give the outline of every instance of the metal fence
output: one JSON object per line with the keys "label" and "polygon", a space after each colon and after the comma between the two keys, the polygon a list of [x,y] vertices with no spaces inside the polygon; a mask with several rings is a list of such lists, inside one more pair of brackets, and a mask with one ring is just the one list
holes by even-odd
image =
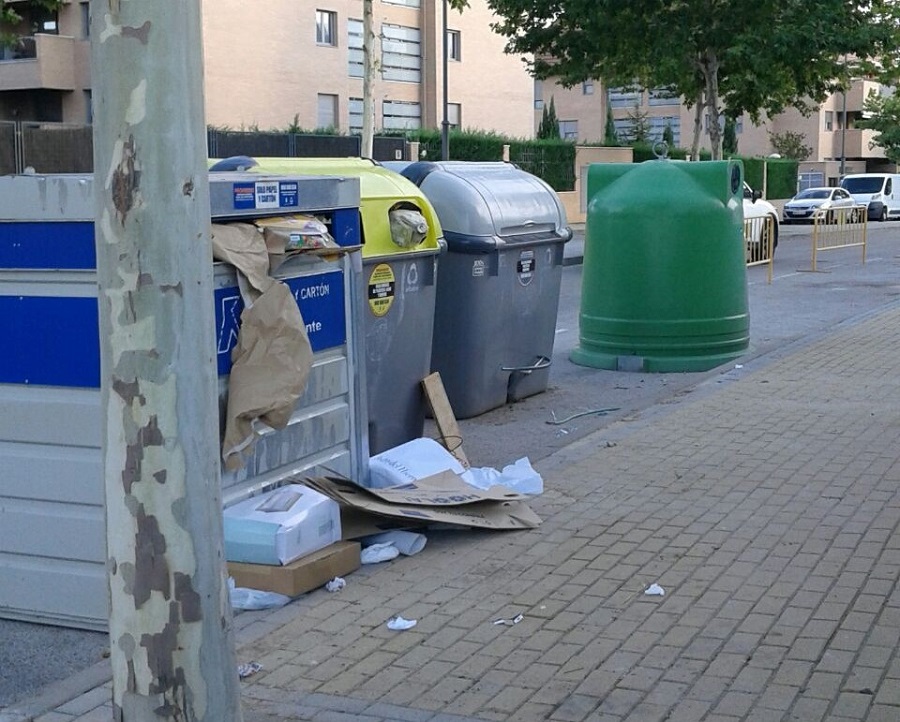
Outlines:
{"label": "metal fence", "polygon": [[825,251],[851,247],[862,247],[862,263],[866,262],[867,238],[867,206],[862,205],[848,208],[840,208],[815,211],[813,218],[812,249],[812,270],[816,272],[818,254]]}
{"label": "metal fence", "polygon": [[744,238],[746,253],[746,263],[748,267],[766,265],[767,269],[767,282],[771,284],[773,277],[774,256],[777,228],[775,220],[771,215],[763,217],[744,219]]}
{"label": "metal fence", "polygon": [[[22,173],[30,168],[39,173],[93,172],[93,126],[60,123],[21,121],[0,121],[0,174]],[[354,157],[360,154],[361,139],[357,136],[341,136],[276,132],[244,132],[209,129],[207,134],[208,156],[214,158],[242,155],[266,157]],[[403,160],[406,154],[406,140],[401,137],[375,137],[372,157],[376,160]]]}

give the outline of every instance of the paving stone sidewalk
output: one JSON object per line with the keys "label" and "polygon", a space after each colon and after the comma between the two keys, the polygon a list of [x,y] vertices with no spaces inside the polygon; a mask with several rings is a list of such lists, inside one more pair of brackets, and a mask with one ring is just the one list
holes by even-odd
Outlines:
{"label": "paving stone sidewalk", "polygon": [[[733,371],[650,413],[606,428],[538,464],[547,491],[531,505],[545,520],[539,529],[514,533],[433,532],[423,553],[355,572],[341,593],[314,592],[275,612],[238,615],[239,662],[258,661],[264,669],[242,683],[245,722],[385,720],[389,721],[516,720],[683,722],[900,720],[900,530],[900,307],[893,307],[749,372]],[[109,687],[98,687],[36,718],[40,722],[91,722],[110,719]],[[384,623],[396,613],[419,621],[411,631],[391,632]],[[493,625],[492,621],[521,614],[524,619],[514,626]],[[643,594],[652,582],[664,587],[664,597]]]}

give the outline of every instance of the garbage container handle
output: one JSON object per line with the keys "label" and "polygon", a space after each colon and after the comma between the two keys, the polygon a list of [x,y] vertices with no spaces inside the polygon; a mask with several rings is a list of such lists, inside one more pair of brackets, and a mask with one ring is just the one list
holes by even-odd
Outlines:
{"label": "garbage container handle", "polygon": [[501,367],[501,371],[526,374],[530,374],[534,371],[545,369],[550,367],[553,361],[549,358],[544,356],[539,356],[536,362],[532,365],[517,367]]}

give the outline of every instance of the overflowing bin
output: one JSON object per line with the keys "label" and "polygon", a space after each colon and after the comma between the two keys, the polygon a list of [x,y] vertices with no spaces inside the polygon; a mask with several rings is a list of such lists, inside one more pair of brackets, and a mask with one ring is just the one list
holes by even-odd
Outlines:
{"label": "overflowing bin", "polygon": [[402,174],[418,185],[436,209],[448,248],[439,265],[431,368],[440,373],[455,416],[465,419],[546,390],[548,386],[562,274],[564,244],[572,237],[562,205],[554,190],[542,180],[507,162],[413,162],[402,169]]}
{"label": "overflowing bin", "polygon": [[221,160],[214,168],[248,168],[263,173],[316,174],[355,177],[360,180],[364,294],[368,301],[364,313],[369,419],[368,439],[371,453],[376,454],[422,436],[426,409],[420,382],[429,373],[435,312],[435,282],[438,257],[442,250],[441,230],[437,215],[423,192],[407,179],[367,159],[355,158],[239,158]]}
{"label": "overflowing bin", "polygon": [[[95,208],[93,175],[7,176],[0,178],[0,355],[0,480],[0,617],[92,629],[105,629],[108,617],[105,538],[100,350],[94,220]],[[290,288],[302,314],[313,356],[306,387],[284,428],[264,430],[251,457],[240,470],[222,470],[222,498],[226,505],[299,474],[338,473],[363,481],[369,470],[359,274],[358,252],[295,256],[273,274]],[[292,178],[213,173],[210,178],[211,219],[218,224],[283,214],[312,213],[326,221],[348,248],[359,244],[359,183],[353,178]],[[215,307],[220,410],[225,411],[231,380],[232,352],[241,328],[242,298],[234,266],[215,262],[212,303]]]}

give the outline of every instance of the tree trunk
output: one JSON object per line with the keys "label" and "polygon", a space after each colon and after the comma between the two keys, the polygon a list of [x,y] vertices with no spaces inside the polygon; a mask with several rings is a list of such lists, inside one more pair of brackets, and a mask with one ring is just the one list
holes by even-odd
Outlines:
{"label": "tree trunk", "polygon": [[364,62],[363,95],[363,119],[361,153],[361,157],[373,158],[374,132],[374,78],[376,69],[375,50],[375,37],[373,27],[373,0],[363,0],[363,40]]}
{"label": "tree trunk", "polygon": [[709,133],[713,160],[722,160],[722,136],[719,119],[718,66],[718,60],[714,51],[708,49],[701,61],[706,87],[706,97],[709,116]]}
{"label": "tree trunk", "polygon": [[149,0],[97,0],[92,3],[92,70],[94,81],[94,148],[97,262],[104,419],[104,456],[113,718],[116,722],[238,722],[242,719],[231,613],[225,574],[221,500],[209,192],[206,160],[201,29],[199,0],[167,4]]}
{"label": "tree trunk", "polygon": [[696,97],[691,154],[692,160],[699,160],[700,143],[702,134],[702,127],[703,113],[705,109],[705,99],[703,90],[699,90]]}

